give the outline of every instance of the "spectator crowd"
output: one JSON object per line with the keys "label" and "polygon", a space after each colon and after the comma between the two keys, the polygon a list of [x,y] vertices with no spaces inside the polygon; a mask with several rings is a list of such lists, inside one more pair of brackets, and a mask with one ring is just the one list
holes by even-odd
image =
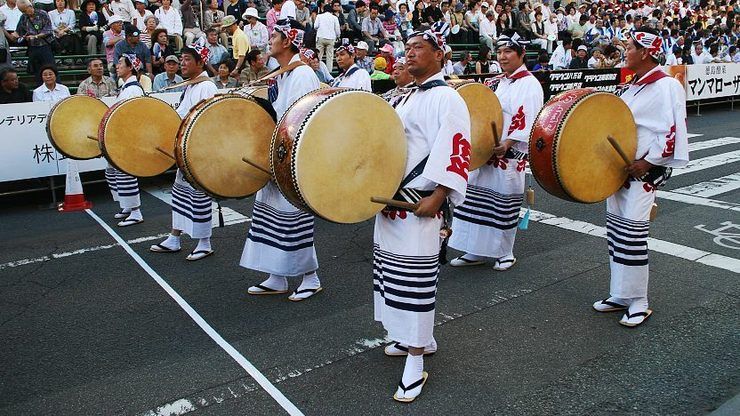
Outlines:
{"label": "spectator crowd", "polygon": [[[268,41],[278,19],[292,18],[306,29],[306,51],[300,55],[316,72],[322,82],[330,83],[337,70],[335,50],[340,45],[354,44],[354,62],[375,80],[386,79],[393,73],[393,62],[404,53],[404,40],[414,31],[431,28],[446,35],[448,43],[463,50],[453,59],[452,48],[446,51],[444,71],[447,76],[500,72],[494,49],[498,35],[508,28],[531,40],[531,53],[537,55],[529,64],[532,70],[610,68],[623,66],[626,43],[631,32],[640,27],[652,27],[663,37],[663,64],[740,63],[740,0],[700,0],[678,1],[656,0],[600,0],[596,1],[510,0],[463,1],[417,0],[272,0],[176,0],[65,0],[0,0],[0,103],[34,100],[57,100],[69,93],[68,88],[56,82],[59,74],[54,65],[56,55],[90,55],[88,66],[89,77],[78,86],[77,93],[100,96],[116,93],[115,64],[123,54],[135,54],[146,65],[139,78],[146,91],[157,91],[180,82],[178,53],[183,46],[199,41],[212,51],[206,68],[221,88],[236,87],[255,80],[278,66],[269,55]],[[29,73],[35,75],[38,89],[19,91],[18,73],[11,67],[11,51],[25,48]]]}

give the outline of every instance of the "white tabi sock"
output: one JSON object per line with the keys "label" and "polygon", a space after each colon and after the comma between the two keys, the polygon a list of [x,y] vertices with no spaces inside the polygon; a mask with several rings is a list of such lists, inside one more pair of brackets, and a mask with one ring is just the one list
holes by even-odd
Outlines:
{"label": "white tabi sock", "polygon": [[261,283],[260,285],[264,286],[271,289],[281,291],[286,291],[288,288],[288,281],[286,277],[278,275],[270,274],[269,278]]}
{"label": "white tabi sock", "polygon": [[460,256],[466,260],[473,261],[486,261],[486,257],[476,255],[468,253],[467,253],[462,256]]}
{"label": "white tabi sock", "polygon": [[295,290],[291,296],[291,300],[299,300],[306,299],[314,295],[321,286],[321,283],[318,277],[316,272],[312,272],[304,275],[301,283],[299,287]]}
{"label": "white tabi sock", "polygon": [[130,213],[127,219],[136,220],[142,220],[143,218],[142,214],[139,208],[135,208],[135,209],[130,210]]}
{"label": "white tabi sock", "polygon": [[316,289],[322,286],[318,276],[316,272],[312,272],[312,273],[304,275],[301,283],[298,290],[309,289]]}
{"label": "white tabi sock", "polygon": [[409,354],[406,359],[404,371],[401,382],[406,386],[409,386],[417,381],[422,378],[423,368],[423,355],[416,356]]}
{"label": "white tabi sock", "polygon": [[181,237],[170,234],[160,245],[161,245],[168,248],[172,250],[179,250],[180,248],[180,238]]}
{"label": "white tabi sock", "polygon": [[644,312],[648,310],[648,297],[642,297],[640,298],[632,298],[628,300],[629,307],[628,311],[630,315],[636,313],[640,312]]}
{"label": "white tabi sock", "polygon": [[211,248],[210,237],[205,237],[207,238],[200,238],[196,247],[194,251],[211,251]]}

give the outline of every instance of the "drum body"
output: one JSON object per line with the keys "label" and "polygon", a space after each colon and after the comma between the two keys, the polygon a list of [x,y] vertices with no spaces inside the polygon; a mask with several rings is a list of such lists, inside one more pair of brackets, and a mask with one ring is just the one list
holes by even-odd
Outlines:
{"label": "drum body", "polygon": [[271,138],[275,127],[275,121],[263,105],[242,90],[237,93],[219,95],[202,101],[192,108],[180,126],[175,147],[176,162],[188,182],[212,196],[219,198],[239,198],[251,195],[266,185],[270,179],[269,175],[245,163],[241,158],[245,158],[265,167],[269,166],[269,151]]}
{"label": "drum body", "polygon": [[458,92],[465,102],[469,110],[471,123],[471,159],[469,171],[473,171],[484,165],[493,155],[495,144],[492,122],[497,126],[497,140],[500,140],[503,128],[503,111],[499,100],[494,92],[488,87],[481,83],[463,80],[451,80],[447,83]]}
{"label": "drum body", "polygon": [[55,104],[52,108],[47,119],[46,129],[49,140],[56,150],[67,157],[80,160],[96,158],[102,154],[99,144],[88,137],[97,137],[100,123],[109,107],[99,99],[83,95],[74,95],[63,99]]}
{"label": "drum body", "polygon": [[614,94],[586,88],[572,90],[556,95],[545,104],[536,118],[529,140],[529,162],[532,173],[537,181],[547,192],[566,200],[584,203],[593,203],[602,201],[617,191],[627,179],[624,162],[608,141],[607,136],[614,137],[628,156],[635,156],[637,145],[636,126],[631,112],[625,103]]}
{"label": "drum body", "polygon": [[132,176],[141,177],[155,176],[163,173],[174,164],[174,159],[163,154],[157,147],[168,153],[173,153],[175,140],[181,119],[178,114],[170,105],[163,101],[152,97],[141,96],[132,98],[117,103],[109,108],[99,126],[98,137],[103,154],[110,163],[117,169]]}
{"label": "drum body", "polygon": [[[373,217],[384,206],[369,201],[372,196],[391,198],[396,192],[404,175],[407,155],[407,145],[403,125],[395,111],[385,100],[369,92],[339,88],[324,88],[312,92],[302,97],[289,108],[279,122],[273,135],[270,151],[270,166],[279,189],[289,202],[301,209],[336,223],[357,223]],[[374,123],[367,123],[366,114],[373,114]]]}

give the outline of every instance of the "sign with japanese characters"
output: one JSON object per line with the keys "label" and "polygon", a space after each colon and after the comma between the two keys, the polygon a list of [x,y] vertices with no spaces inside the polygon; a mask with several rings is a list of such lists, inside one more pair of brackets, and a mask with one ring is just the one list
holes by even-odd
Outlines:
{"label": "sign with japanese characters", "polygon": [[[67,164],[66,157],[56,151],[48,139],[46,131],[46,125],[48,114],[54,103],[48,102],[35,102],[29,103],[0,105],[0,182],[20,180],[66,174]],[[107,163],[103,157],[78,162],[79,172],[86,172],[106,169]],[[163,94],[153,94],[154,97],[162,99],[175,107],[179,101],[180,93],[165,93]],[[114,98],[108,96],[102,100],[109,106],[114,102]]]}
{"label": "sign with japanese characters", "polygon": [[686,79],[687,101],[701,100],[710,98],[727,97],[736,95],[740,95],[740,65],[733,63],[722,63],[720,64],[704,64],[690,65],[686,66]]}

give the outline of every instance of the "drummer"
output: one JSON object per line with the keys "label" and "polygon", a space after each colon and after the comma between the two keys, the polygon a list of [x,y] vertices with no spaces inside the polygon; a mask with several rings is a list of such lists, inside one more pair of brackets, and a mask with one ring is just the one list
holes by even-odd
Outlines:
{"label": "drummer", "polygon": [[338,65],[343,72],[333,80],[332,86],[337,87],[352,88],[372,92],[372,86],[370,76],[367,71],[363,70],[355,64],[355,47],[347,43],[338,47],[335,53]]}
{"label": "drummer", "polygon": [[[114,201],[118,201],[122,210],[113,217],[121,220],[117,225],[122,228],[143,222],[143,217],[140,208],[141,202],[137,178],[126,174],[109,165],[105,171],[105,177],[112,194]],[[123,84],[117,95],[115,102],[120,102],[130,98],[144,96],[144,90],[137,80],[137,75],[143,68],[143,62],[134,54],[123,54],[116,66],[116,72],[119,79],[124,80]]]}
{"label": "drummer", "polygon": [[[200,260],[214,253],[210,240],[212,232],[212,203],[211,198],[201,191],[195,189],[185,180],[182,172],[178,168],[172,191],[172,227],[171,234],[163,242],[150,246],[151,252],[168,253],[179,252],[181,248],[180,237],[183,232],[198,240],[197,247],[185,258],[190,261]],[[198,41],[189,46],[182,49],[181,60],[181,68],[182,76],[192,81],[181,95],[177,111],[181,118],[185,118],[191,109],[202,100],[213,97],[217,91],[216,85],[210,79],[204,67],[208,59],[209,49]]]}
{"label": "drummer", "polygon": [[470,158],[470,118],[466,104],[455,90],[447,86],[442,74],[445,40],[441,34],[429,30],[411,34],[406,45],[406,69],[416,82],[395,107],[403,123],[408,143],[408,154],[404,180],[399,191],[394,198],[418,204],[418,208],[411,212],[398,208],[387,207],[376,216],[374,235],[374,319],[382,323],[393,343],[384,349],[387,356],[406,356],[404,371],[394,395],[395,401],[412,402],[421,392],[428,375],[423,369],[423,354],[432,354],[438,348],[433,336],[435,301],[440,263],[440,230],[443,225],[443,213],[448,199],[455,204],[461,204],[465,196]]}
{"label": "drummer", "polygon": [[625,55],[627,68],[635,72],[634,82],[620,89],[622,99],[632,111],[637,127],[637,145],[636,160],[626,168],[630,178],[619,191],[607,199],[607,213],[606,218],[611,277],[609,298],[595,302],[593,308],[600,312],[626,311],[618,323],[630,327],[640,325],[653,313],[648,307],[648,237],[650,222],[650,214],[655,198],[656,188],[665,184],[673,168],[685,166],[689,161],[684,88],[677,80],[663,72],[659,65],[662,39],[654,29],[640,28],[630,35]]}
{"label": "drummer", "polygon": [[[302,281],[298,288],[287,298],[292,301],[302,301],[314,295],[322,290],[321,283],[317,274],[318,262],[314,246],[314,216],[296,208],[283,197],[275,182],[271,181],[256,194],[250,227],[240,263],[242,267],[270,274],[268,279],[248,289],[250,295],[272,295],[288,293],[288,277],[301,277]],[[279,120],[290,106],[304,95],[319,88],[319,81],[313,70],[301,62],[299,51],[303,43],[304,32],[295,20],[279,20],[270,39],[271,55],[279,62],[281,70],[291,69],[276,77],[276,82],[269,89],[269,96]]]}
{"label": "drummer", "polygon": [[540,83],[525,67],[525,48],[529,42],[512,30],[507,30],[497,40],[497,57],[504,73],[487,82],[501,101],[504,118],[503,126],[497,126],[498,132],[503,132],[501,142],[494,150],[494,154],[487,164],[471,173],[465,203],[455,208],[450,246],[465,253],[449,263],[455,267],[482,265],[488,257],[495,259],[493,270],[504,271],[512,267],[517,261],[513,251],[521,203],[523,199],[529,135],[536,117],[543,104],[543,91]]}

